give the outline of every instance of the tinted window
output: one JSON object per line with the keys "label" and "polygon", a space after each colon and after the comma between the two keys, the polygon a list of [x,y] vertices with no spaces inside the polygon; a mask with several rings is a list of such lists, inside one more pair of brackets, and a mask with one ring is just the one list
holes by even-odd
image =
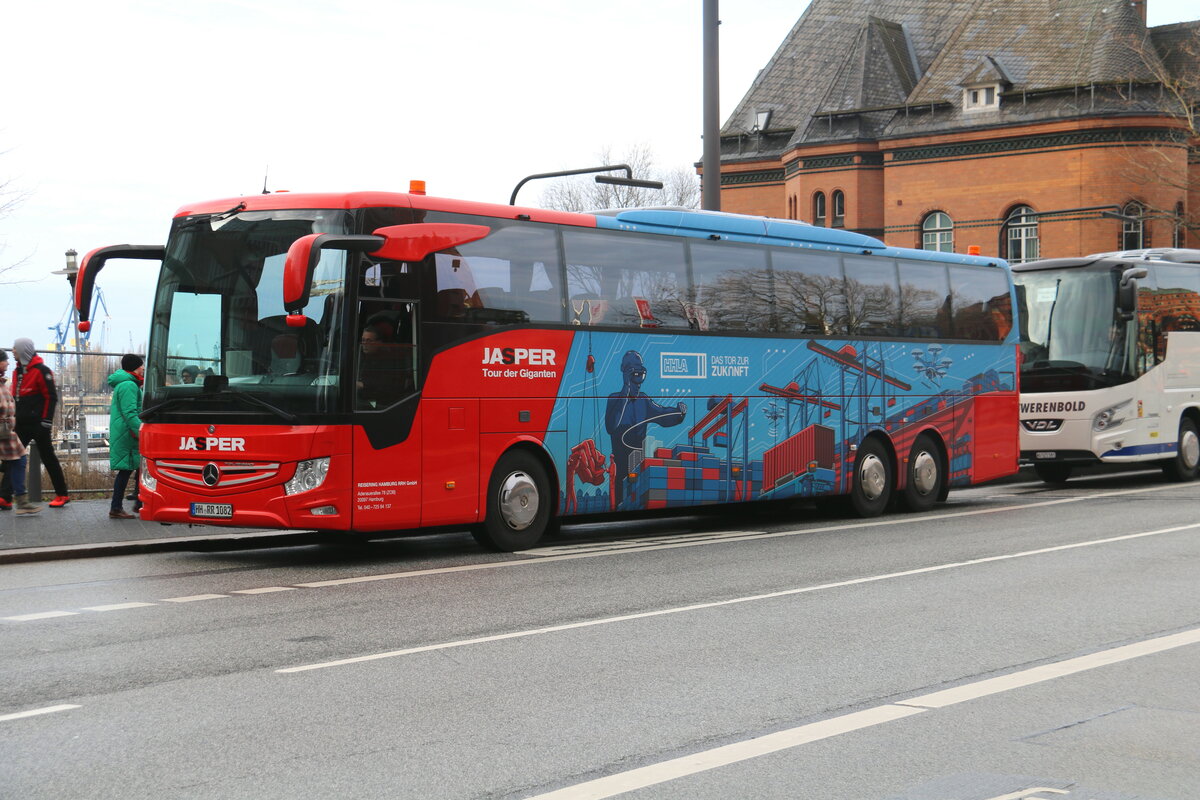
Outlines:
{"label": "tinted window", "polygon": [[1156,361],[1161,361],[1165,357],[1167,344],[1166,334],[1176,331],[1200,331],[1200,268],[1190,267],[1156,265],[1150,278],[1139,281],[1139,313],[1145,329],[1147,320],[1153,324],[1158,335],[1156,345]]}
{"label": "tinted window", "polygon": [[[436,288],[432,320],[496,324],[531,322],[562,322],[563,306],[556,234],[552,227],[487,220],[494,231],[484,239],[462,245],[434,256]],[[479,219],[463,218],[478,224]]]}
{"label": "tinted window", "polygon": [[840,257],[808,251],[777,250],[772,252],[777,322],[777,328],[780,332],[835,335],[845,333],[847,328],[847,317]]}
{"label": "tinted window", "polygon": [[695,308],[691,315],[700,329],[769,331],[771,313],[771,283],[765,250],[751,248],[694,242],[690,247],[694,288],[693,300]]}
{"label": "tinted window", "polygon": [[952,295],[952,335],[957,338],[995,341],[1003,339],[1012,327],[1012,313],[1011,302],[1005,273],[1001,269],[953,265],[949,267]]}
{"label": "tinted window", "polygon": [[947,265],[918,262],[899,262],[900,282],[900,308],[899,312],[900,334],[920,338],[942,338],[950,336],[950,292]]}
{"label": "tinted window", "polygon": [[683,242],[678,240],[644,238],[602,233],[564,230],[563,239],[566,262],[570,320],[578,324],[603,324],[654,327],[688,328],[688,285]]}
{"label": "tinted window", "polygon": [[843,261],[845,276],[845,292],[848,317],[849,332],[872,336],[887,336],[896,334],[899,309],[896,263],[890,259],[846,257]]}

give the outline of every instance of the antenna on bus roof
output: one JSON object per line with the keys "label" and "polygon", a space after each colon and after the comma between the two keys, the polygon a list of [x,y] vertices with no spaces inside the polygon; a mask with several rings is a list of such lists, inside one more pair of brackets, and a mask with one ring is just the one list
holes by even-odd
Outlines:
{"label": "antenna on bus roof", "polygon": [[262,193],[265,195],[270,193],[267,187],[268,176],[269,172],[269,165],[266,165],[264,172],[264,181]]}

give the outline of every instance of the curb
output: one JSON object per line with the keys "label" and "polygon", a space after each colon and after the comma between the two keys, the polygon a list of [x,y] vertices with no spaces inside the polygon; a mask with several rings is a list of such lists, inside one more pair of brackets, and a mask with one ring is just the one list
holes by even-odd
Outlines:
{"label": "curb", "polygon": [[21,563],[132,554],[194,550],[232,550],[274,546],[288,546],[317,543],[319,539],[313,531],[284,530],[183,537],[176,537],[73,545],[18,548],[0,551],[0,563]]}

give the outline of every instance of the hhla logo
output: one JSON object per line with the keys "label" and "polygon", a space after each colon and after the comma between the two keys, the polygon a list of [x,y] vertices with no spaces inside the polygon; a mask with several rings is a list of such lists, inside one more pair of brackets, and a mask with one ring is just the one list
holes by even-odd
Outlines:
{"label": "hhla logo", "polygon": [[490,348],[484,347],[482,364],[487,365],[493,364],[514,365],[520,364],[537,365],[555,365],[556,355],[554,349],[500,348]]}
{"label": "hhla logo", "polygon": [[211,450],[232,452],[245,450],[245,440],[241,437],[186,437],[181,437],[180,446],[180,451],[207,451]]}

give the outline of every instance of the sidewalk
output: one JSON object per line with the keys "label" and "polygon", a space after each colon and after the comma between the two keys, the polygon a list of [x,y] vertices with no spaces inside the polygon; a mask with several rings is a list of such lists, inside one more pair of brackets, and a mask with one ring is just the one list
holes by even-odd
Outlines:
{"label": "sidewalk", "polygon": [[[108,518],[110,500],[106,499],[73,500],[62,508],[50,508],[43,502],[43,511],[33,515],[17,515],[14,510],[0,511],[0,563],[8,563],[183,549],[206,542],[262,541],[263,545],[287,543],[290,537],[298,542],[311,537],[304,531],[222,527],[199,525],[164,525],[139,519],[121,520]],[[133,503],[125,502],[127,512]]]}

